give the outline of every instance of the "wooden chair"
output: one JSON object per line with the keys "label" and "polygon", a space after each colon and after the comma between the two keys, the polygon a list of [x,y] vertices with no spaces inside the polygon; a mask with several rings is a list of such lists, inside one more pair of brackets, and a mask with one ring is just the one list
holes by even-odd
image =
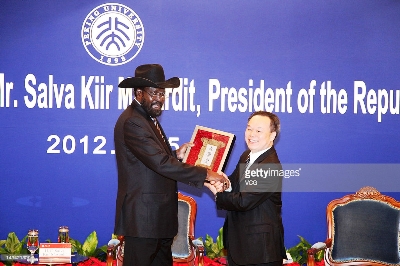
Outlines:
{"label": "wooden chair", "polygon": [[[178,191],[178,232],[174,239],[172,246],[172,253],[174,265],[187,265],[192,266],[196,265],[200,266],[204,266],[204,246],[202,242],[203,241],[195,240],[194,236],[195,222],[197,210],[197,205],[195,201],[192,197],[184,195]],[[107,265],[112,265],[112,260],[117,259],[117,266],[123,266],[123,250],[124,240],[123,236],[119,236],[116,244],[109,244],[107,255]]]}
{"label": "wooden chair", "polygon": [[322,249],[325,249],[324,261],[328,265],[340,266],[355,265],[400,265],[399,246],[400,233],[399,229],[400,203],[391,197],[383,195],[372,187],[363,187],[357,192],[332,201],[327,205],[328,238],[324,243],[320,242],[308,250],[308,266],[314,266],[315,263],[314,258],[315,253]]}

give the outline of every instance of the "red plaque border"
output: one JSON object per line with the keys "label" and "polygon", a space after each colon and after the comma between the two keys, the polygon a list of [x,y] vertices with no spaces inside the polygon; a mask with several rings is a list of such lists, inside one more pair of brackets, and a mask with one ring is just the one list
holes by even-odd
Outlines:
{"label": "red plaque border", "polygon": [[189,148],[186,152],[182,162],[194,165],[201,166],[216,172],[222,171],[231,148],[235,138],[234,134],[197,125],[196,126],[190,142],[194,144],[194,146]]}

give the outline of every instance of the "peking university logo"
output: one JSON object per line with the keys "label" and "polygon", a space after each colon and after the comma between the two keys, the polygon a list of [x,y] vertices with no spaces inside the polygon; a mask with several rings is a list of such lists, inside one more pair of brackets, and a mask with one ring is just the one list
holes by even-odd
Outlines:
{"label": "peking university logo", "polygon": [[89,55],[94,59],[100,63],[111,66],[116,66],[126,64],[138,55],[144,43],[144,27],[138,15],[130,8],[124,5],[116,3],[107,3],[96,7],[88,14],[83,23],[81,33],[82,43]]}

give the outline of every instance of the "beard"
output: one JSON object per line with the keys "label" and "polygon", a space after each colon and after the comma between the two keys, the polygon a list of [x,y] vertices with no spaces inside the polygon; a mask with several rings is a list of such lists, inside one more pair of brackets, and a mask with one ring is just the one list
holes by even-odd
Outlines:
{"label": "beard", "polygon": [[[140,103],[146,112],[152,117],[159,117],[162,113],[162,109],[163,103],[159,101],[147,101],[147,99],[146,98],[142,98],[142,100]],[[154,108],[154,106],[159,106],[159,108]]]}

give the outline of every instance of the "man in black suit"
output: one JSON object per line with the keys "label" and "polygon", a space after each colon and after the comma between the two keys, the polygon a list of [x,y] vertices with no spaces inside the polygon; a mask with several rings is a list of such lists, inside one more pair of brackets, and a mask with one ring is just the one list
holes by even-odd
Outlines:
{"label": "man in black suit", "polygon": [[222,183],[229,182],[224,176],[201,167],[193,166],[180,162],[189,144],[184,144],[176,152],[172,151],[165,134],[156,118],[161,115],[165,97],[165,88],[178,88],[181,81],[176,77],[166,80],[162,66],[157,64],[148,64],[137,67],[135,71],[135,77],[127,78],[118,85],[122,88],[134,88],[135,98],[132,103],[120,116],[114,128],[114,138],[116,158],[118,170],[118,190],[116,203],[115,234],[125,236],[124,259],[124,265],[136,265],[140,266],[153,265],[172,265],[171,245],[174,237],[177,233],[178,224],[177,213],[178,206],[177,181],[201,188],[206,180],[220,188]]}
{"label": "man in black suit", "polygon": [[242,154],[234,172],[229,177],[232,187],[222,192],[218,192],[211,186],[207,185],[216,196],[217,207],[227,210],[223,233],[224,239],[224,245],[227,249],[229,266],[244,265],[282,266],[283,260],[286,256],[283,237],[283,226],[281,216],[281,208],[282,168],[275,149],[273,143],[280,130],[280,121],[276,115],[265,111],[254,112],[249,118],[244,138],[249,149]]}

